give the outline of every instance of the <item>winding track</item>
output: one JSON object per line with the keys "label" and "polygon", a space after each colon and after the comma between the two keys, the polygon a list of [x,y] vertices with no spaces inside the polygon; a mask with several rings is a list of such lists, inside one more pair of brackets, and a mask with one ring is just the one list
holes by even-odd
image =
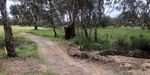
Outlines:
{"label": "winding track", "polygon": [[33,35],[29,34],[28,35],[27,39],[28,38],[37,43],[38,44],[38,48],[39,50],[42,54],[47,63],[46,64],[47,68],[49,68],[53,71],[59,74],[60,75],[113,75],[112,73],[105,70],[101,67],[89,62],[81,60],[77,61],[76,61],[73,59],[68,55],[64,52],[64,48],[59,47],[59,46],[51,41],[38,36]]}

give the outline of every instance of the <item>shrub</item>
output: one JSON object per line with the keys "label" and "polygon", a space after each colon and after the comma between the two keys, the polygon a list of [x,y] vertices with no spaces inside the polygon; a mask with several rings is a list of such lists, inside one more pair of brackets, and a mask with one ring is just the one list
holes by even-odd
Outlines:
{"label": "shrub", "polygon": [[72,43],[78,45],[82,46],[82,50],[92,51],[93,50],[99,50],[104,49],[109,47],[109,41],[107,40],[100,40],[97,42],[91,41],[93,40],[82,39],[78,39],[76,40]]}
{"label": "shrub", "polygon": [[138,37],[132,36],[131,35],[130,40],[132,44],[131,48],[134,49],[146,50],[146,51],[150,50],[150,40],[147,39],[143,36],[145,35],[140,34],[142,35],[136,36]]}
{"label": "shrub", "polygon": [[144,35],[140,34],[142,35],[133,36],[133,35],[129,37],[126,36],[118,38],[116,42],[114,43],[120,48],[129,50],[133,50],[137,49],[142,50],[146,50],[146,51],[150,50],[150,40],[144,37]]}
{"label": "shrub", "polygon": [[123,36],[119,38],[113,43],[116,44],[119,49],[125,49],[126,50],[131,48],[131,43],[128,38],[124,36],[123,38]]}

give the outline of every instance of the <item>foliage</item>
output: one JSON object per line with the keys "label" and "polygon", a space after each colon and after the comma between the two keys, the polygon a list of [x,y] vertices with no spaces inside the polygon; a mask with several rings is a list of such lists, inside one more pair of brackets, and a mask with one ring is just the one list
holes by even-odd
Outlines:
{"label": "foliage", "polygon": [[48,70],[42,75],[58,75],[58,74],[51,71],[52,70]]}
{"label": "foliage", "polygon": [[97,42],[91,41],[93,40],[89,40],[82,38],[84,39],[77,39],[73,41],[73,45],[74,44],[81,46],[82,50],[92,51],[93,50],[99,50],[104,49],[109,47],[109,41],[107,40],[100,40]]}
{"label": "foliage", "polygon": [[130,49],[131,47],[131,43],[127,37],[123,37],[123,36],[119,38],[120,39],[116,39],[118,40],[113,43],[117,45],[119,49],[124,50]]}
{"label": "foliage", "polygon": [[108,26],[110,26],[111,22],[111,17],[107,16],[103,16],[101,19],[100,24],[100,26],[104,28]]}
{"label": "foliage", "polygon": [[117,44],[117,46],[119,46],[121,48],[128,50],[134,50],[138,49],[141,50],[146,51],[150,50],[150,39],[144,38],[146,37],[142,34],[135,36],[133,35],[129,37],[127,36],[123,36],[116,41],[115,44]]}
{"label": "foliage", "polygon": [[30,57],[39,59],[40,58],[39,55],[38,51],[36,51],[37,49],[36,44],[32,42],[24,42],[23,44],[16,48],[16,50],[17,56],[24,59]]}
{"label": "foliage", "polygon": [[[15,34],[19,31],[16,29],[15,33],[14,31],[15,35],[13,36],[15,36],[14,40],[14,44],[16,47],[16,51],[18,58],[20,58],[24,59],[30,57],[36,58],[37,59],[42,60],[42,57],[37,50],[37,44],[29,40],[24,38],[21,36],[17,34]],[[6,58],[6,53],[4,51],[4,45],[5,47],[4,43],[5,45],[4,40],[4,34],[1,30],[1,27],[0,29],[0,59],[5,58]],[[26,30],[28,28],[25,27],[24,29]],[[16,28],[18,27],[16,26],[15,26]]]}
{"label": "foliage", "polygon": [[[20,39],[20,37],[16,37],[15,40],[16,40],[15,43],[16,49],[17,57],[24,59],[28,58],[29,57],[35,58],[41,60],[42,60],[42,57],[37,50],[37,46],[36,43],[29,41],[28,40],[21,37]],[[1,58],[6,58],[6,53],[4,51],[1,51],[1,52],[0,58],[3,59]],[[3,50],[4,47],[2,47],[1,50]]]}
{"label": "foliage", "polygon": [[[30,33],[32,33],[32,34],[48,38],[48,39],[59,42],[60,43],[65,43],[72,44],[81,45],[83,47],[83,51],[84,49],[87,50],[91,51],[94,50],[99,50],[103,49],[108,48],[112,45],[110,44],[119,44],[117,45],[122,47],[120,48],[131,49],[135,49],[133,46],[132,48],[133,43],[134,43],[139,42],[141,46],[147,44],[148,43],[141,43],[144,42],[143,40],[147,41],[145,42],[150,42],[147,40],[150,40],[149,30],[144,30],[136,28],[135,29],[129,28],[108,28],[102,29],[104,28],[98,28],[98,32],[99,36],[98,34],[99,39],[98,42],[95,42],[91,40],[86,39],[82,37],[81,36],[71,40],[64,40],[63,37],[64,33],[62,31],[64,30],[61,28],[59,28],[58,32],[59,36],[55,38],[53,37],[53,33],[51,28],[47,29],[48,28],[44,29],[43,29],[35,31],[36,30],[31,30]],[[140,43],[140,40],[136,40],[135,42],[131,39],[134,39],[132,38],[133,36],[139,39],[140,38],[140,34],[144,35],[143,36],[143,38]],[[136,50],[137,49],[140,49],[138,48],[137,47],[141,47],[137,45]],[[80,34],[82,34],[81,31]],[[93,38],[93,33],[92,36]]]}
{"label": "foliage", "polygon": [[57,29],[57,32],[58,36],[56,37],[52,36],[55,34],[52,32],[54,30],[51,28],[44,28],[46,29],[34,30],[30,30],[29,32],[35,35],[41,36],[54,41],[58,41],[60,43],[66,43],[64,39],[63,40],[64,34],[63,29],[61,28]]}
{"label": "foliage", "polygon": [[0,75],[6,75],[3,70],[0,69]]}
{"label": "foliage", "polygon": [[150,40],[144,37],[144,35],[140,34],[142,35],[136,36],[138,37],[132,36],[130,38],[131,44],[131,48],[134,49],[146,50],[146,51],[150,50]]}

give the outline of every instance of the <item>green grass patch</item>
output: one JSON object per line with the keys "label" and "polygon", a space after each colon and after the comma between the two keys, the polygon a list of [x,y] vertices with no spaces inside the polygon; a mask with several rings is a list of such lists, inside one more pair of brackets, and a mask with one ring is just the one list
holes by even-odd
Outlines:
{"label": "green grass patch", "polygon": [[[136,28],[98,28],[98,42],[96,42],[92,41],[94,36],[94,32],[92,29],[92,33],[91,36],[92,40],[88,40],[83,37],[83,33],[79,27],[79,36],[73,39],[69,40],[64,40],[64,29],[62,28],[58,28],[56,29],[58,36],[59,37],[54,37],[53,29],[51,28],[42,28],[41,26],[39,30],[33,30],[33,27],[25,27],[15,26],[12,28],[16,31],[13,33],[24,32],[28,32],[35,35],[39,36],[44,37],[53,41],[59,42],[60,43],[80,45],[83,49],[84,50],[92,51],[95,50],[101,50],[105,49],[114,48],[113,46],[117,44],[117,47],[121,47],[117,49],[120,49],[120,51],[122,47],[125,51],[125,49],[130,50],[139,49],[143,49],[148,48],[149,50],[150,36],[150,30],[144,30]],[[129,53],[133,53],[135,52],[131,52]],[[90,31],[89,28],[88,31]],[[27,47],[22,47],[25,48]],[[142,35],[142,39],[141,37]],[[77,32],[78,34],[78,31]]]}
{"label": "green grass patch", "polygon": [[58,43],[64,44],[62,43],[67,43],[70,41],[64,40],[64,33],[63,28],[58,28],[57,31],[57,35],[59,36],[55,37],[54,38],[54,33],[52,28],[43,28],[45,29],[34,30],[30,30],[29,33],[39,36],[44,37],[53,41],[60,42]]}
{"label": "green grass patch", "polygon": [[0,75],[6,75],[4,71],[0,69]]}
{"label": "green grass patch", "polygon": [[[17,58],[23,59],[30,58],[30,57],[35,58],[42,61],[43,60],[42,56],[39,52],[37,48],[37,44],[29,40],[22,37],[15,37],[15,42],[14,43],[16,47],[15,51],[16,49]],[[4,47],[2,47],[1,50],[0,54],[0,58],[2,59],[7,57],[5,51],[4,52]]]}
{"label": "green grass patch", "polygon": [[79,39],[75,39],[72,41],[72,45],[75,45],[73,44],[81,46],[81,49],[84,50],[90,51],[99,50],[105,49],[109,48],[109,43],[110,41],[106,39],[104,40],[98,40],[98,42],[94,42],[93,40],[89,40],[82,38],[83,39],[77,38]]}
{"label": "green grass patch", "polygon": [[145,38],[146,38],[150,39],[150,30],[146,29],[148,30],[137,29],[129,28],[102,28],[104,29],[100,28],[98,30],[98,36],[99,38],[103,38],[106,37],[107,34],[110,41],[111,39],[112,41],[116,40],[122,36],[137,36],[141,35],[141,34],[145,36]]}
{"label": "green grass patch", "polygon": [[[16,48],[17,57],[23,59],[29,58],[30,57],[35,58],[41,60],[43,59],[41,54],[39,53],[37,48],[37,44],[33,42],[28,39],[26,39],[20,35],[19,34],[18,32],[28,31],[27,32],[31,30],[33,28],[29,27],[25,27],[15,26],[14,28],[13,26],[14,32],[13,31],[14,35],[14,45]],[[2,26],[0,26],[0,58],[2,59],[7,57],[5,51],[4,50],[4,45],[5,47],[4,43],[5,45],[4,38],[4,32]]]}
{"label": "green grass patch", "polygon": [[[14,40],[14,44],[16,48],[17,58],[21,59],[25,60],[23,59],[29,58],[33,58],[37,59],[41,61],[41,63],[45,64],[46,63],[44,59],[43,58],[43,57],[40,53],[37,48],[37,44],[33,42],[28,39],[26,39],[21,35],[20,34],[21,32],[25,32],[34,31],[32,27],[27,27],[13,26]],[[4,50],[4,45],[5,47],[4,42],[4,32],[2,26],[0,26],[0,59],[4,59],[8,57],[7,56]],[[59,75],[55,73],[54,73],[51,71],[48,71],[42,75]],[[3,70],[0,69],[0,75],[6,75]],[[45,30],[45,28],[41,28],[40,26],[40,30]],[[31,75],[33,75],[32,73]]]}
{"label": "green grass patch", "polygon": [[60,75],[51,71],[52,70],[47,70],[43,75]]}
{"label": "green grass patch", "polygon": [[18,57],[23,59],[31,57],[33,58],[40,59],[39,55],[40,55],[38,51],[37,50],[37,44],[33,42],[25,42],[16,48],[16,52]]}
{"label": "green grass patch", "polygon": [[[83,32],[82,34],[80,27],[79,30],[79,36],[81,36],[71,40],[66,40],[62,39],[64,38],[64,32],[63,28],[61,28],[57,29],[58,37],[52,37],[54,36],[52,28],[44,28],[46,29],[35,30],[31,30],[30,33],[32,33],[32,34],[48,38],[48,39],[59,42],[60,43],[69,43],[78,45],[82,46],[85,50],[99,50],[109,48],[110,45],[116,43],[117,40],[118,42],[119,43],[121,41],[126,41],[123,43],[126,44],[122,46],[127,47],[125,46],[129,47],[129,46],[133,47],[133,43],[132,46],[126,43],[125,42],[126,42],[130,41],[128,42],[136,43],[136,46],[139,46],[137,47],[135,48],[142,49],[138,47],[140,46],[141,46],[145,47],[143,46],[145,45],[149,42],[150,38],[150,30],[144,30],[136,28],[98,28],[98,40],[99,38],[98,42],[95,42],[91,40],[86,40],[88,39],[83,38]],[[143,36],[142,40],[138,40],[138,39],[140,36],[141,35]],[[92,39],[94,37],[93,30],[91,35]],[[145,44],[140,41],[143,41],[144,43],[144,39],[146,43]],[[126,40],[123,38],[129,39],[131,40]],[[137,44],[137,43],[142,43],[138,45]],[[135,39],[132,38],[135,37]],[[121,43],[119,44],[120,46],[121,44]]]}
{"label": "green grass patch", "polygon": [[125,50],[135,50],[136,49],[148,51],[150,48],[150,39],[146,38],[142,33],[141,35],[133,36],[135,35],[131,36],[123,36],[117,39],[114,43],[115,44],[119,47]]}

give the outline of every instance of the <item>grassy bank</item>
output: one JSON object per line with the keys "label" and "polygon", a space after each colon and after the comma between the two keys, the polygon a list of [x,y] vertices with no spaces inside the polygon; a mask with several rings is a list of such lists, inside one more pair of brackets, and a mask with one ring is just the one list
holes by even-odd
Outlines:
{"label": "grassy bank", "polygon": [[[28,31],[32,28],[30,27],[24,27],[24,28],[17,26],[13,27],[14,29],[12,30],[14,30],[13,34],[14,32],[14,44],[16,48],[17,58],[24,59],[31,57],[34,58],[41,60],[42,58],[42,57],[38,51],[37,48],[37,44],[27,39],[26,39],[17,32],[24,31]],[[4,34],[2,26],[0,28],[0,52],[1,50],[0,55],[1,53],[0,57],[1,59],[6,58],[6,54],[4,50],[4,46],[5,48],[4,43]]]}
{"label": "grassy bank", "polygon": [[[57,31],[58,37],[54,37],[53,29],[51,28],[44,28],[40,27],[39,30],[33,30],[33,27],[26,27],[14,26],[13,29],[15,34],[22,32],[26,32],[43,37],[44,37],[53,41],[60,42],[58,43],[63,43],[75,45],[80,45],[83,51],[84,50],[91,51],[95,50],[99,50],[98,51],[111,49],[115,50],[128,51],[125,53],[134,54],[134,52],[140,52],[141,53],[140,49],[144,49],[143,50],[146,48],[149,49],[150,37],[150,30],[144,30],[136,28],[98,28],[98,42],[95,42],[91,40],[86,40],[83,36],[83,34],[80,29],[79,34],[76,35],[80,36],[75,38],[75,39],[68,40],[64,40],[64,32],[63,28],[57,28]],[[93,32],[92,30],[91,38],[95,37],[94,36]],[[132,52],[128,52],[131,51],[134,51]],[[27,47],[22,47],[25,48]],[[1,32],[0,34],[2,34]],[[136,51],[137,50],[139,51]],[[106,53],[107,55],[107,52]]]}
{"label": "grassy bank", "polygon": [[[77,34],[81,37],[77,37],[74,39],[68,40],[64,40],[64,33],[63,28],[61,28],[57,29],[58,37],[52,37],[54,36],[52,28],[45,28],[47,29],[42,29],[35,31],[36,30],[31,30],[30,33],[40,36],[45,37],[51,40],[56,41],[60,43],[65,43],[75,45],[80,45],[82,50],[91,51],[96,50],[101,52],[103,52],[99,54],[106,55],[122,55],[129,56],[140,57],[144,57],[143,51],[148,51],[150,48],[150,30],[144,30],[135,28],[98,28],[98,42],[93,42],[95,41],[85,39],[82,35],[84,34],[80,31],[79,33],[81,34]],[[92,30],[91,38],[95,37],[94,36],[93,32]]]}
{"label": "grassy bank", "polygon": [[[27,59],[28,58],[34,58],[38,60],[43,64],[44,64],[46,63],[44,59],[43,58],[43,57],[40,53],[37,48],[37,44],[36,43],[31,41],[31,40],[24,38],[20,33],[32,31],[33,27],[27,27],[13,26],[14,44],[16,48],[16,52],[17,56],[16,58],[20,60],[20,59],[23,60]],[[3,28],[4,27],[0,26],[0,60],[6,59],[6,60],[8,59],[9,60],[7,57],[7,56],[4,50],[4,33]],[[48,70],[42,75],[58,75],[58,74],[51,72],[53,71]],[[0,75],[7,75],[4,73],[6,72],[2,70],[0,66]],[[40,28],[40,30],[46,29],[44,28]]]}
{"label": "grassy bank", "polygon": [[6,75],[3,70],[0,69],[0,75]]}
{"label": "grassy bank", "polygon": [[[150,40],[150,30],[135,29],[131,28],[104,28],[106,29],[102,28],[98,28],[98,38],[99,40],[97,41],[105,40],[109,40],[112,44],[112,42],[116,41],[121,38],[124,37],[128,38],[133,36],[138,37],[141,35],[143,35],[145,39],[146,39]],[[30,33],[40,36],[45,37],[52,40],[61,42],[64,41],[65,41],[64,38],[64,32],[63,28],[61,28],[57,29],[58,37],[55,38],[54,36],[53,38],[54,34],[52,28],[44,28],[46,29],[34,30],[29,31]],[[68,43],[69,41],[72,42],[70,41],[82,40],[84,39],[83,34],[80,30],[80,35],[79,33],[80,39],[78,38],[72,39],[74,40],[69,40]],[[93,32],[95,31],[92,31],[91,38],[95,37],[94,36]]]}

